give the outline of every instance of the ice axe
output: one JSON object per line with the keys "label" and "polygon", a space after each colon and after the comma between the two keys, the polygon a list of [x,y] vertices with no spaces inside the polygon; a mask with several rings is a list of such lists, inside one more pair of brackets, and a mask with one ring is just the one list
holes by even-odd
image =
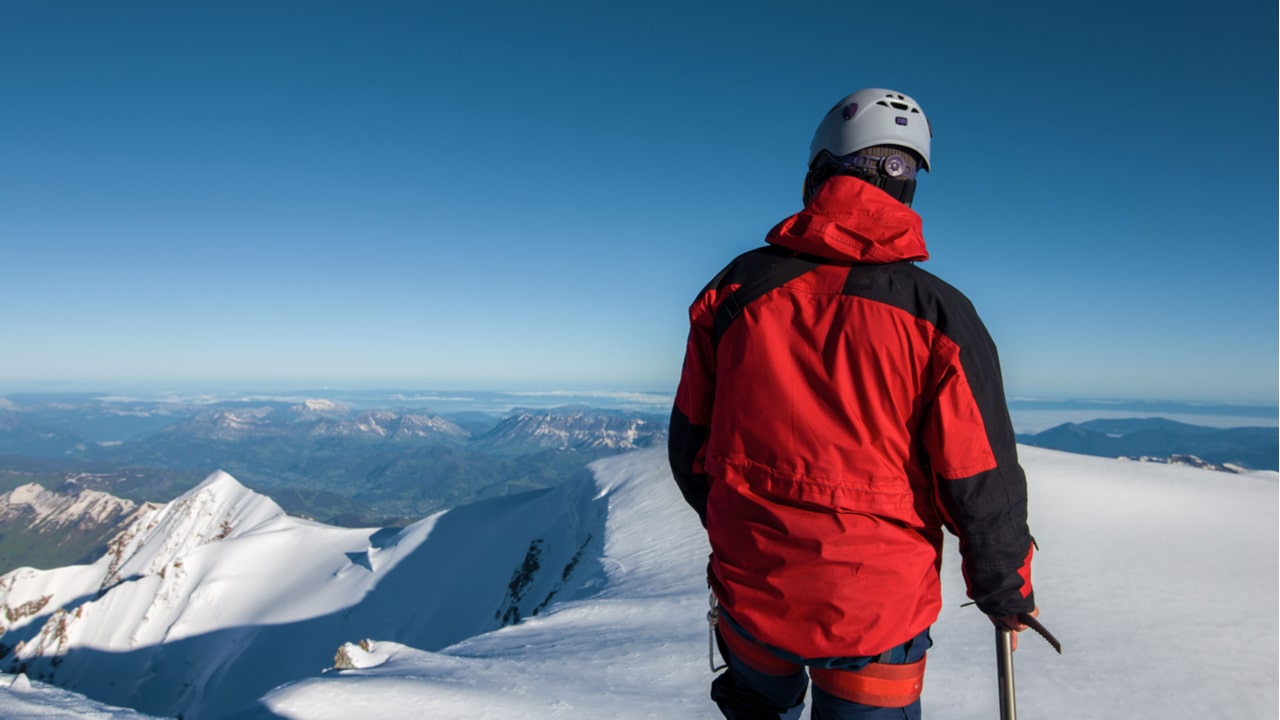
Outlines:
{"label": "ice axe", "polygon": [[[1000,714],[1001,720],[1016,720],[1016,702],[1013,661],[1013,630],[997,622],[996,629],[997,663]],[[1061,644],[1036,618],[1026,613],[1018,615],[1018,620],[1038,633],[1061,655]]]}

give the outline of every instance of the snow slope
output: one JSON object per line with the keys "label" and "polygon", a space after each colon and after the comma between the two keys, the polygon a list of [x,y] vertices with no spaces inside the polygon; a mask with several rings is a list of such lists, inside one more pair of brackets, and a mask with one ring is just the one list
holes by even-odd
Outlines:
{"label": "snow slope", "polygon": [[9,720],[32,720],[37,718],[55,720],[147,720],[154,716],[147,716],[128,709],[110,706],[90,700],[81,695],[39,682],[33,682],[24,675],[0,677],[0,716]]}
{"label": "snow slope", "polygon": [[45,571],[19,570],[0,578],[0,610],[13,620],[2,642],[13,647],[8,667],[104,702],[153,714],[188,718],[230,717],[280,683],[312,675],[331,664],[340,644],[350,638],[388,637],[431,651],[536,613],[554,593],[569,599],[603,578],[597,561],[605,507],[589,483],[479,503],[428,518],[399,531],[335,528],[288,517],[268,499],[246,489],[225,473],[215,473],[197,488],[134,524],[98,564]]}
{"label": "snow slope", "polygon": [[[718,718],[707,696],[705,538],[672,484],[663,450],[647,450],[594,463],[596,483],[458,508],[395,533],[327,528],[275,514],[223,475],[205,483],[216,499],[207,513],[169,511],[174,528],[195,528],[164,553],[142,541],[115,573],[127,580],[99,597],[82,594],[106,577],[106,568],[67,568],[3,581],[10,609],[53,591],[74,601],[60,663],[52,666],[48,642],[37,655],[21,649],[29,674],[51,673],[55,681],[104,702],[164,715],[308,718]],[[1042,619],[1065,644],[1062,657],[1028,634],[1017,656],[1019,708],[1024,718],[1177,718],[1277,716],[1277,474],[1268,472],[1243,475],[1094,458],[1024,447],[1020,450],[1031,481],[1032,527],[1041,548],[1034,571]],[[997,715],[992,631],[975,609],[965,608],[957,558],[945,562],[946,608],[936,628],[924,696],[926,717],[986,720]],[[0,716],[15,717],[12,702],[34,703],[35,691],[8,692],[0,680]],[[163,604],[157,600],[173,576],[146,574],[179,561],[186,573]],[[6,634],[36,639],[30,620]],[[216,538],[228,513],[240,513],[226,537]],[[342,644],[344,670],[325,670]],[[513,610],[525,620],[496,629]]]}

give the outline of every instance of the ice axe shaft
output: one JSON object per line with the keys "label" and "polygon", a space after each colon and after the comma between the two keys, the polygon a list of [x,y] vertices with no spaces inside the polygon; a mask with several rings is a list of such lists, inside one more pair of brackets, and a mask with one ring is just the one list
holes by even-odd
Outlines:
{"label": "ice axe shaft", "polygon": [[[1013,658],[1014,631],[998,621],[995,625],[997,653],[997,666],[1000,712],[1000,720],[1016,720],[1016,701]],[[1057,653],[1062,654],[1061,644],[1036,617],[1028,613],[1022,613],[1017,616],[1019,622],[1033,630],[1047,641]]]}
{"label": "ice axe shaft", "polygon": [[1012,641],[1013,631],[1001,625],[996,626],[997,662],[1000,716],[1001,720],[1016,720],[1016,702],[1013,661],[1013,646]]}

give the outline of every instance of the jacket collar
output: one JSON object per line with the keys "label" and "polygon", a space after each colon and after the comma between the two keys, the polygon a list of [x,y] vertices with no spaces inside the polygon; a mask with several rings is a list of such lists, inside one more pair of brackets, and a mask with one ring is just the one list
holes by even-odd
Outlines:
{"label": "jacket collar", "polygon": [[902,261],[922,261],[929,258],[922,233],[922,223],[919,215],[886,193],[870,184],[852,177],[836,176],[825,182],[804,210],[784,220],[772,229],[766,238],[767,242],[799,252],[835,260],[878,264]]}

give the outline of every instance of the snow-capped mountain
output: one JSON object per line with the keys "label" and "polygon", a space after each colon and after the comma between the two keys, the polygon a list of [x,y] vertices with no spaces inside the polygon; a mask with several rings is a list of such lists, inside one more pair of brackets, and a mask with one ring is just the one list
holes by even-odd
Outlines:
{"label": "snow-capped mountain", "polygon": [[[0,496],[0,530],[7,542],[5,548],[22,548],[24,557],[43,567],[86,561],[100,553],[102,547],[125,525],[155,506],[147,504],[141,507],[135,502],[85,487],[72,480],[54,491],[35,483],[28,483]],[[0,553],[0,559],[7,561],[14,559],[9,553]]]}
{"label": "snow-capped mountain", "polygon": [[[333,528],[289,517],[272,502],[219,471],[185,495],[144,515],[112,541],[108,554],[94,564],[43,571],[24,569],[0,577],[0,621],[5,622],[6,668],[73,689],[101,701],[161,715],[191,718],[232,716],[277,684],[307,676],[326,664],[346,639],[392,636],[415,647],[433,650],[539,613],[554,599],[573,599],[602,577],[598,560],[606,506],[594,487],[569,487],[484,502],[433,516],[402,530]],[[476,533],[477,528],[499,522],[502,533]]]}
{"label": "snow-capped mountain", "polygon": [[302,402],[292,406],[290,410],[299,420],[309,420],[344,414],[350,410],[346,405],[327,399],[307,399]]}
{"label": "snow-capped mountain", "polygon": [[[170,717],[375,718],[712,718],[718,715],[707,695],[706,542],[701,528],[672,483],[663,448],[597,460],[592,481],[458,508],[395,531],[337,529],[291,519],[225,475],[215,475],[191,493],[141,519],[112,556],[94,565],[12,573],[0,579],[0,615],[17,617],[1,641],[12,647],[6,665],[107,703]],[[1231,475],[1193,468],[1119,461],[1023,447],[1020,453],[1030,481],[1032,528],[1040,545],[1034,577],[1043,620],[1065,644],[1062,657],[1028,634],[1016,655],[1019,705],[1028,718],[1069,718],[1274,717],[1277,704],[1277,473]],[[923,698],[927,717],[982,720],[997,715],[992,627],[965,600],[954,543],[944,563],[945,610],[936,625]],[[37,681],[9,691],[0,681],[0,716],[47,692]]]}
{"label": "snow-capped mountain", "polygon": [[482,444],[493,446],[540,447],[564,450],[571,449],[583,450],[596,449],[631,450],[651,446],[665,439],[667,431],[664,423],[656,423],[634,414],[610,413],[588,408],[558,408],[549,410],[520,410],[507,417],[479,440]]}
{"label": "snow-capped mountain", "polygon": [[36,483],[28,483],[0,496],[0,524],[9,525],[20,523],[32,530],[47,532],[59,532],[69,530],[93,530],[118,524],[138,507],[133,501],[71,484],[58,492],[51,491]]}
{"label": "snow-capped mountain", "polygon": [[387,409],[353,412],[344,405],[328,400],[308,400],[303,403],[289,408],[292,423],[306,425],[308,434],[315,436],[327,436],[389,438],[401,439],[412,438],[428,438],[442,436],[466,439],[470,434],[453,422],[437,415],[426,414]]}
{"label": "snow-capped mountain", "polygon": [[386,410],[352,412],[344,406],[325,400],[310,400],[286,409],[269,406],[220,409],[203,412],[184,422],[173,425],[163,432],[162,436],[233,442],[254,438],[281,437],[362,437],[378,439],[436,438],[453,439],[467,439],[470,433],[441,416]]}
{"label": "snow-capped mountain", "polygon": [[185,421],[169,427],[162,431],[161,436],[179,436],[224,441],[239,441],[261,431],[269,424],[268,417],[271,413],[271,407],[222,409],[201,413]]}
{"label": "snow-capped mountain", "polygon": [[449,437],[464,439],[469,437],[470,433],[443,417],[429,415],[403,414],[387,410],[361,412],[353,417],[328,419],[317,423],[310,428],[309,433],[314,436],[368,437],[401,439],[414,438]]}

